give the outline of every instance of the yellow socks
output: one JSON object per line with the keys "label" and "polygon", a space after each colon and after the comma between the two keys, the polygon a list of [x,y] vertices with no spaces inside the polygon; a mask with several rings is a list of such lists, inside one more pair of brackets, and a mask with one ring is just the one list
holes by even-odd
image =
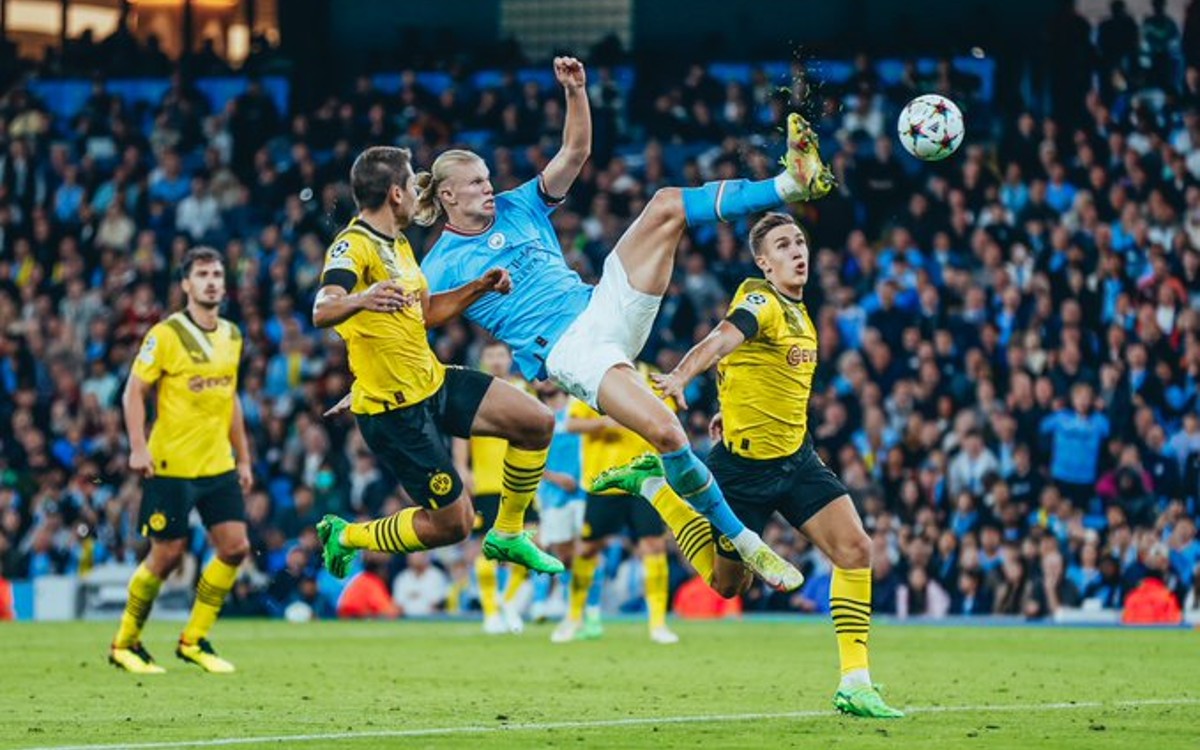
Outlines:
{"label": "yellow socks", "polygon": [[494,527],[498,532],[511,535],[523,533],[525,511],[534,498],[544,471],[549,448],[532,451],[514,447],[510,443],[506,450],[504,460],[501,499]]}
{"label": "yellow socks", "polygon": [[643,492],[649,492],[648,499],[672,532],[681,552],[705,582],[711,585],[716,551],[715,537],[710,522],[676,494],[665,481],[657,477],[644,481]]}
{"label": "yellow socks", "polygon": [[861,670],[865,672],[868,667],[868,642],[871,614],[871,568],[843,569],[835,567],[833,571],[830,597],[831,613],[837,638],[842,676]]}
{"label": "yellow socks", "polygon": [[572,572],[569,595],[569,610],[568,617],[575,621],[582,621],[584,611],[592,584],[598,562],[598,557],[587,558],[577,555],[572,562],[571,571]]}
{"label": "yellow socks", "polygon": [[183,631],[181,639],[184,643],[195,644],[201,639],[205,638],[218,616],[225,599],[233,586],[237,575],[237,567],[228,564],[218,558],[214,557],[204,570],[196,589],[196,597],[190,618]]}
{"label": "yellow socks", "polygon": [[664,553],[644,555],[643,562],[645,573],[645,595],[649,618],[649,626],[652,630],[665,626],[668,600],[669,576],[667,557]]}
{"label": "yellow socks", "polygon": [[364,523],[351,523],[344,529],[341,541],[346,547],[393,553],[405,553],[428,549],[426,545],[416,535],[414,524],[416,514],[422,509],[410,506],[388,517]]}
{"label": "yellow socks", "polygon": [[528,578],[528,569],[523,566],[516,564],[510,564],[508,567],[508,578],[505,591],[504,600],[505,604],[511,604],[515,599],[518,594],[521,587]]}
{"label": "yellow socks", "polygon": [[497,582],[498,576],[497,572],[498,566],[496,561],[490,560],[480,554],[475,558],[474,568],[478,586],[481,608],[485,619],[498,615],[499,611],[497,599]]}
{"label": "yellow socks", "polygon": [[162,585],[162,581],[142,562],[135,571],[129,582],[127,604],[121,618],[119,628],[113,642],[116,648],[129,648],[139,641],[140,633]]}

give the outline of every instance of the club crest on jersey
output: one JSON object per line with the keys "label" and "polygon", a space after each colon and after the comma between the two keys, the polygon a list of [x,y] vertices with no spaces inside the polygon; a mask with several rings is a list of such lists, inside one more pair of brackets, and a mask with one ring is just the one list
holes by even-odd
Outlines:
{"label": "club crest on jersey", "polygon": [[504,246],[506,242],[506,236],[501,232],[496,232],[488,237],[487,243],[489,247],[494,250],[498,250]]}

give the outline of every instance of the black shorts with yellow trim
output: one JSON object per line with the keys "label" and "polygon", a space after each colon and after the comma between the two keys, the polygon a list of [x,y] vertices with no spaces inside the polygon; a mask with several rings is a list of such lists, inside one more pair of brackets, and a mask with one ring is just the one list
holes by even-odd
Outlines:
{"label": "black shorts with yellow trim", "polygon": [[376,414],[355,414],[363,439],[382,465],[392,472],[415,503],[429,509],[437,509],[453,503],[463,494],[463,482],[454,467],[447,436],[468,438],[477,412],[493,378],[486,373],[457,367],[447,367],[444,383],[432,396],[416,404],[395,408]]}
{"label": "black shorts with yellow trim", "polygon": [[[498,492],[474,496],[473,501],[475,513],[475,519],[472,533],[473,537],[483,536],[494,526],[498,513],[501,496]],[[527,526],[538,523],[538,513],[532,502],[525,510],[525,522]]]}
{"label": "black shorts with yellow trim", "polygon": [[650,503],[643,498],[622,494],[601,495],[589,494],[587,498],[583,529],[581,538],[586,541],[595,541],[627,531],[634,541],[644,538],[663,536],[666,532],[666,528],[661,518]]}
{"label": "black shorts with yellow trim", "polygon": [[[732,453],[722,444],[716,444],[706,459],[706,463],[722,490],[732,510],[747,527],[756,533],[761,534],[773,513],[778,512],[792,526],[799,529],[815,514],[848,491],[836,474],[824,464],[814,449],[810,438],[806,438],[800,449],[790,456],[764,460],[745,458]],[[727,538],[721,537],[718,544],[719,554],[730,559],[741,559]]]}
{"label": "black shorts with yellow trim", "polygon": [[144,481],[142,499],[139,514],[139,526],[143,535],[155,539],[178,539],[188,536],[188,517],[193,507],[197,509],[205,528],[210,528],[216,524],[233,521],[245,521],[245,508],[243,495],[236,470],[205,477],[185,478],[156,475]]}

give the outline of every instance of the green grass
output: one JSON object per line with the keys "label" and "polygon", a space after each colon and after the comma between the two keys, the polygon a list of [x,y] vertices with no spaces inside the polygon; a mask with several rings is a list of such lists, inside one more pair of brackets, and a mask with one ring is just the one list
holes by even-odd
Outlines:
{"label": "green grass", "polygon": [[[150,678],[122,674],[104,662],[113,623],[15,624],[0,627],[0,748],[164,742],[340,733],[396,732],[471,727],[469,731],[240,744],[235,747],[368,748],[655,747],[708,748],[1141,748],[1157,750],[1200,747],[1200,642],[1195,631],[966,627],[878,626],[872,636],[873,674],[896,705],[918,707],[907,719],[884,723],[842,718],[829,709],[838,669],[831,626],[815,619],[800,621],[677,623],[683,643],[669,648],[650,644],[640,623],[611,623],[602,641],[551,646],[548,626],[534,627],[521,636],[484,637],[475,623],[346,623],[220,622],[212,638],[220,653],[238,664],[235,676],[209,676],[173,658],[178,623],[151,622],[144,641],[170,673]],[[711,722],[668,722],[666,718],[712,716]],[[584,725],[642,718],[644,723]],[[516,725],[567,724],[553,729]],[[770,714],[762,718],[729,718],[745,714]],[[938,706],[967,710],[931,711]]]}

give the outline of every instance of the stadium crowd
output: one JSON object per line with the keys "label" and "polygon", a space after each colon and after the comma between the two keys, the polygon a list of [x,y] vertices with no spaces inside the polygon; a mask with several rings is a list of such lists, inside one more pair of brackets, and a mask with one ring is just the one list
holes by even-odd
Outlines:
{"label": "stadium crowd", "polygon": [[[700,64],[643,97],[639,108],[605,67],[589,71],[597,139],[593,157],[554,220],[571,265],[593,280],[612,244],[658,187],[738,176],[769,177],[782,146],[777,128],[794,105],[813,115],[840,186],[825,199],[799,209],[815,248],[806,302],[819,328],[821,365],[810,408],[816,446],[852,490],[874,542],[874,610],[908,616],[1008,614],[1037,618],[1086,602],[1113,610],[1168,590],[1184,608],[1200,608],[1200,541],[1196,537],[1200,470],[1200,69],[1197,18],[1193,1],[1186,28],[1117,16],[1095,31],[1066,17],[1062,55],[1084,54],[1092,76],[1056,76],[1028,111],[981,100],[976,81],[944,59],[928,78],[910,64],[898,84],[883,84],[873,60],[861,54],[846,82],[817,87],[799,77],[787,92],[757,69],[748,83],[722,82]],[[139,481],[128,473],[119,398],[132,356],[148,327],[182,303],[171,273],[185,249],[203,243],[222,251],[231,277],[226,315],[245,332],[241,397],[255,452],[256,487],[246,498],[253,554],[226,612],[273,615],[302,600],[321,616],[333,616],[338,588],[322,571],[313,524],[326,512],[376,517],[404,503],[349,421],[320,417],[349,387],[345,351],[336,337],[312,329],[310,313],[328,240],[353,214],[346,177],[357,150],[380,142],[409,146],[422,166],[464,133],[480,133],[498,191],[533,176],[557,144],[564,112],[559,91],[504,76],[495,88],[428,91],[408,71],[397,94],[379,92],[367,77],[310,111],[283,114],[257,84],[219,111],[179,73],[158,107],[134,110],[99,80],[75,117],[58,119],[24,86],[14,86],[0,101],[0,574],[20,580],[134,560],[143,542],[135,526]],[[754,273],[743,224],[693,230],[679,248],[677,271],[644,357],[667,370],[721,318],[736,284]],[[367,560],[368,568],[419,610],[473,608],[469,544],[414,560]],[[925,90],[946,94],[963,105],[968,123],[967,146],[944,163],[924,164],[898,152],[891,124],[906,99]],[[801,564],[810,581],[792,596],[756,588],[744,597],[746,610],[824,611],[830,567],[797,533],[779,524],[765,537]],[[711,377],[693,382],[685,419],[696,448],[706,450],[717,388]],[[433,334],[443,361],[474,366],[483,337],[461,320]],[[628,560],[621,578],[635,600],[636,574]],[[428,248],[435,236],[415,228],[413,246]],[[202,558],[207,541],[197,532],[191,550]],[[610,574],[622,570],[619,547]]]}

